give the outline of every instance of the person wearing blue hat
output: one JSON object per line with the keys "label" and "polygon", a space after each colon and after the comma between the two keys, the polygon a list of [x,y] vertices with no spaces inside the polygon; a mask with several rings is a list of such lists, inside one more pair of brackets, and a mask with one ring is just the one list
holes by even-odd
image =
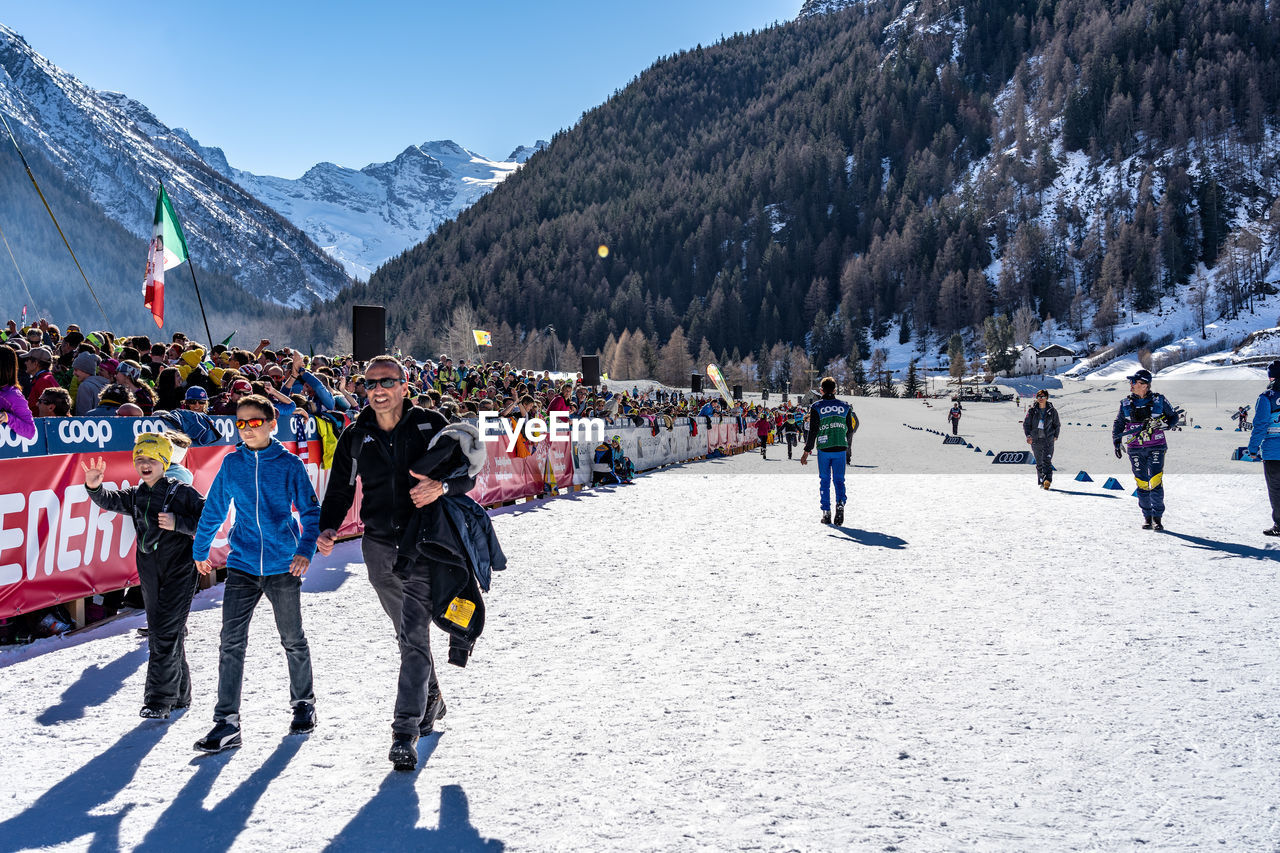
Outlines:
{"label": "person wearing blue hat", "polygon": [[1268,368],[1269,386],[1257,399],[1247,453],[1253,458],[1262,460],[1265,481],[1272,510],[1273,525],[1262,532],[1268,536],[1280,536],[1280,360],[1272,361]]}
{"label": "person wearing blue hat", "polygon": [[207,410],[208,404],[208,393],[204,388],[197,386],[192,386],[186,390],[184,398],[183,407],[189,410],[203,413]]}
{"label": "person wearing blue hat", "polygon": [[1138,501],[1144,517],[1143,530],[1163,531],[1162,517],[1164,513],[1163,469],[1167,447],[1164,430],[1177,426],[1179,418],[1177,410],[1163,395],[1151,391],[1152,374],[1145,368],[1128,377],[1132,393],[1121,402],[1112,430],[1114,453],[1117,460],[1127,451],[1138,490]]}

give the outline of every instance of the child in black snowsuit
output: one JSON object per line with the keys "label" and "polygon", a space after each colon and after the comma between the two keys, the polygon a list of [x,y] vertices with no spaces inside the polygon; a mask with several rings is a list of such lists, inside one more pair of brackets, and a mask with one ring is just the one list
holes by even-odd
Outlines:
{"label": "child in black snowsuit", "polygon": [[[480,593],[488,590],[492,570],[503,570],[507,564],[486,511],[469,496],[446,492],[436,500],[416,510],[400,544],[395,573],[402,579],[404,596],[400,622],[401,663],[393,725],[393,742],[389,757],[397,769],[412,769],[418,763],[414,742],[433,730],[434,721],[446,713],[430,649],[429,629],[433,621],[450,635],[449,663],[464,667],[484,626],[484,605]],[[426,453],[409,468],[414,476],[444,483],[464,475],[474,478],[484,466],[485,450],[477,429],[466,422],[448,425],[431,440]]]}
{"label": "child in black snowsuit", "polygon": [[205,500],[194,488],[164,475],[173,455],[172,442],[158,433],[142,433],[135,443],[132,459],[142,481],[136,486],[115,490],[102,486],[107,464],[102,457],[81,465],[89,498],[101,509],[130,515],[136,530],[136,560],[148,627],[149,659],[141,717],[167,719],[171,710],[189,707],[191,700],[190,675],[183,645],[187,619],[197,584],[197,575],[192,554],[192,540]]}

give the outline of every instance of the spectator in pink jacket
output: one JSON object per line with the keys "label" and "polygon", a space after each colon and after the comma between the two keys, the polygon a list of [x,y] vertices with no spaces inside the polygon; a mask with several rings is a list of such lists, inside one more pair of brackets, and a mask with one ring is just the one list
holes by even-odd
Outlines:
{"label": "spectator in pink jacket", "polygon": [[30,408],[18,381],[18,366],[17,353],[8,346],[0,347],[0,423],[6,426],[21,438],[28,439],[35,437],[35,427]]}

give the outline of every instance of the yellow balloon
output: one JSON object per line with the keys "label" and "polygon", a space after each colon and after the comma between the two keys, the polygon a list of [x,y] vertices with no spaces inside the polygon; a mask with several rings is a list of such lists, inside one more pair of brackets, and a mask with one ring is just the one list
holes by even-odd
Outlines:
{"label": "yellow balloon", "polygon": [[601,244],[598,248],[598,253],[599,257],[603,258],[607,257],[609,253],[609,249],[607,245]]}

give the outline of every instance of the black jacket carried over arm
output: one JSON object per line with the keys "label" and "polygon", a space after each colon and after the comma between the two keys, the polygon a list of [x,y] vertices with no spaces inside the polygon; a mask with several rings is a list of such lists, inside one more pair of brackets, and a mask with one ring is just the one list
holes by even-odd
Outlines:
{"label": "black jacket carried over arm", "polygon": [[[158,569],[193,563],[192,541],[204,504],[204,498],[192,487],[167,477],[161,477],[153,488],[143,483],[126,489],[114,490],[101,486],[96,489],[86,489],[90,499],[103,510],[129,515],[133,520],[137,537],[136,557],[139,568],[153,566]],[[171,531],[159,528],[158,515],[162,512],[174,513],[175,529]]]}
{"label": "black jacket carried over arm", "polygon": [[[416,573],[426,573],[429,577],[433,622],[450,635],[449,663],[464,667],[485,624],[485,608],[481,590],[488,591],[492,571],[506,569],[506,559],[487,514],[471,497],[450,493],[413,512],[399,549],[395,572],[404,579]],[[412,467],[415,472],[443,481],[468,472],[468,465],[477,472],[483,464],[483,451],[474,428],[467,425],[463,427],[452,427]],[[471,458],[454,438],[463,430],[473,433],[475,456]],[[455,603],[471,610],[460,616],[450,608]]]}
{"label": "black jacket carried over arm", "polygon": [[[381,543],[395,545],[399,543],[415,508],[409,496],[410,491],[417,482],[410,474],[410,465],[424,455],[431,439],[449,424],[441,413],[416,407],[406,399],[401,419],[389,436],[378,428],[375,413],[367,406],[352,424],[341,432],[334,455],[330,479],[321,508],[320,530],[338,529],[354,501],[356,478],[360,479],[362,489],[361,520],[365,528],[364,535]],[[474,477],[464,475],[446,481],[449,495],[462,495],[475,487]]]}

